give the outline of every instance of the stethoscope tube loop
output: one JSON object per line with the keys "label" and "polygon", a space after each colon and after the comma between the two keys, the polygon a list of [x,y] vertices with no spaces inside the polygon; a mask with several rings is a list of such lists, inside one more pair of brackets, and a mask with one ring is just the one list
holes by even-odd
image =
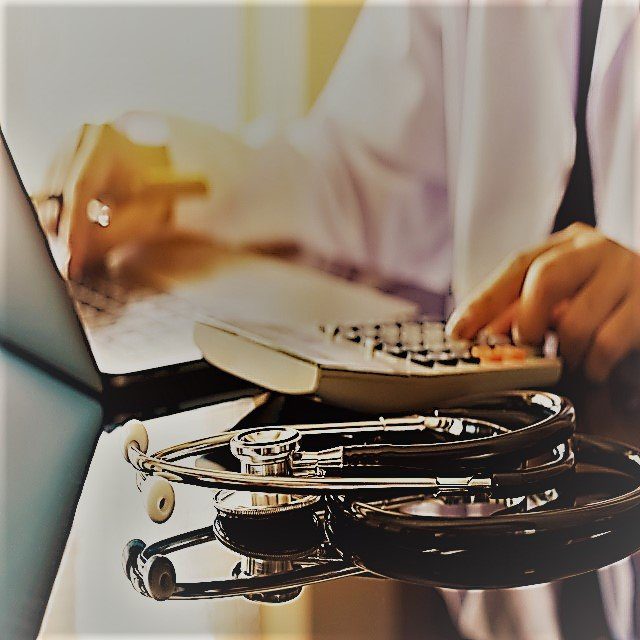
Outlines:
{"label": "stethoscope tube loop", "polygon": [[576,434],[574,438],[574,448],[582,464],[609,465],[609,472],[615,471],[628,476],[633,481],[634,489],[611,497],[588,504],[562,508],[492,516],[465,518],[418,516],[408,513],[391,513],[370,503],[357,499],[351,501],[343,496],[327,496],[329,511],[337,511],[342,514],[351,513],[351,518],[358,519],[370,525],[381,526],[388,530],[398,529],[407,532],[413,530],[438,534],[461,534],[476,531],[483,534],[512,534],[518,531],[527,532],[558,531],[564,528],[592,527],[612,518],[621,518],[628,514],[635,517],[640,506],[640,454],[622,444],[591,436]]}

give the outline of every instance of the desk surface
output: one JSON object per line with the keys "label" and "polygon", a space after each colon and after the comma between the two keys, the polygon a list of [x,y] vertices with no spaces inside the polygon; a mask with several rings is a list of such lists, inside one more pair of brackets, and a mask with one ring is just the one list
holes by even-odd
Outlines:
{"label": "desk surface", "polygon": [[[101,435],[90,469],[43,626],[43,637],[51,637],[55,634],[106,635],[168,634],[172,636],[191,634],[221,637],[338,637],[365,638],[421,637],[420,632],[410,636],[406,631],[429,628],[433,637],[456,637],[440,597],[427,588],[407,586],[395,581],[352,577],[307,587],[299,598],[285,605],[256,604],[240,597],[219,600],[155,602],[135,592],[121,571],[121,551],[128,540],[139,537],[148,543],[210,524],[212,516],[211,492],[181,485],[176,488],[176,509],[171,519],[163,525],[150,523],[135,484],[135,472],[124,462],[121,452],[121,435],[118,430]],[[560,387],[576,403],[580,431],[611,436],[640,446],[640,412],[632,394],[619,378],[606,387],[589,387],[584,381],[573,378]],[[151,450],[182,440],[223,430],[235,424],[241,415],[232,403],[198,409],[191,412],[149,422]],[[228,578],[238,557],[216,544],[206,544],[176,560],[176,572],[196,580],[209,580],[215,575]],[[639,379],[633,371],[625,374],[627,382]],[[531,589],[519,592],[532,598]]]}

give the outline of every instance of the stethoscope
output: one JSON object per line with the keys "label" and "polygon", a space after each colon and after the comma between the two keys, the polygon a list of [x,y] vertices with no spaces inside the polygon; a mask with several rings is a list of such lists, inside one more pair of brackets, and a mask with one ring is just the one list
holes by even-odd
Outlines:
{"label": "stethoscope", "polygon": [[[138,539],[128,542],[123,553],[123,570],[138,593],[157,600],[200,599],[242,596],[258,602],[283,603],[295,598],[305,586],[348,576],[389,578],[429,585],[459,588],[503,588],[551,581],[600,568],[630,555],[640,546],[640,453],[624,445],[584,436],[575,436],[576,476],[563,486],[537,494],[497,499],[489,494],[455,494],[407,493],[395,495],[327,495],[302,517],[303,510],[295,511],[299,526],[292,526],[291,515],[262,519],[259,537],[252,518],[236,518],[216,509],[213,524],[148,545]],[[231,574],[202,582],[178,579],[170,554],[203,544],[220,544],[239,556]]]}
{"label": "stethoscope", "polygon": [[[573,469],[574,461],[571,438],[575,428],[574,409],[569,401],[554,394],[541,392],[506,392],[501,394],[473,399],[468,407],[437,410],[431,415],[379,419],[371,421],[270,426],[227,432],[199,440],[186,442],[147,455],[149,440],[144,424],[135,420],[128,423],[124,446],[125,459],[138,471],[137,486],[146,493],[149,516],[159,523],[170,517],[175,501],[172,482],[232,491],[218,495],[217,507],[239,516],[273,515],[303,508],[315,502],[320,494],[420,489],[434,492],[451,491],[497,490],[530,493],[548,485]],[[212,464],[177,464],[183,460],[204,458]],[[229,470],[229,453],[241,470]],[[238,491],[248,492],[248,501],[238,501]]]}
{"label": "stethoscope", "polygon": [[[575,415],[570,402],[554,394],[531,391],[482,396],[420,416],[356,422],[255,427],[176,445],[148,455],[148,435],[141,423],[131,422],[124,441],[124,456],[137,471],[137,486],[146,493],[149,516],[158,523],[170,518],[174,502],[172,482],[186,483],[213,489],[213,525],[147,546],[137,539],[125,548],[125,572],[138,591],[155,599],[202,598],[238,595],[269,601],[284,601],[305,584],[350,575],[373,575],[441,586],[472,588],[520,586],[553,580],[601,567],[630,555],[640,547],[640,451],[622,444],[575,434]],[[172,551],[211,541],[220,542],[243,557],[231,579],[201,583],[178,582],[169,555]],[[192,465],[177,463],[193,457]]]}

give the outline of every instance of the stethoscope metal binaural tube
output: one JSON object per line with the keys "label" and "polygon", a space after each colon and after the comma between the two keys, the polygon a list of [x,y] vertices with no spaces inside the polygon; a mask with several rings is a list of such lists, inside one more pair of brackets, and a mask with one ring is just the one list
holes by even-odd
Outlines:
{"label": "stethoscope metal binaural tube", "polygon": [[[291,427],[271,427],[224,433],[216,436],[163,449],[152,456],[146,454],[147,433],[131,433],[125,445],[125,457],[137,470],[149,475],[158,475],[172,482],[180,482],[215,488],[242,489],[265,492],[320,493],[359,490],[408,489],[416,488],[438,491],[480,488],[485,489],[554,478],[573,467],[573,458],[570,443],[564,439],[574,431],[573,409],[570,403],[555,395],[536,392],[521,392],[519,396],[525,402],[537,402],[551,414],[529,426],[513,431],[487,421],[439,416],[418,417],[357,423],[298,425]],[[455,436],[471,431],[495,434],[469,440],[420,445],[356,445],[352,447],[340,447],[316,453],[298,452],[300,433],[338,433],[346,431],[358,432],[362,429],[380,432],[423,429]],[[448,453],[448,460],[455,470],[441,476],[431,472],[427,475],[376,475],[361,477],[325,477],[326,468],[345,468],[354,457],[356,466],[364,459],[374,457],[377,465],[383,457],[394,458],[399,462],[419,458],[426,464],[432,457],[442,462],[444,453]],[[491,450],[498,451],[497,460],[504,461],[507,454],[518,454],[522,448],[537,446],[537,433],[553,452],[552,460],[539,466],[500,473],[484,471],[454,475],[461,468],[459,454],[467,450],[469,460],[492,462]],[[242,472],[196,468],[175,464],[178,460],[209,452],[228,443],[242,464]]]}
{"label": "stethoscope metal binaural tube", "polygon": [[180,550],[218,540],[212,528],[208,526],[146,546],[141,540],[131,540],[123,550],[123,568],[128,578],[138,591],[157,600],[182,600],[209,599],[244,596],[285,593],[308,585],[355,575],[367,575],[366,571],[350,563],[337,553],[305,559],[295,559],[295,566],[284,572],[278,572],[255,575],[246,575],[234,571],[234,578],[204,581],[189,583],[177,581],[173,564],[167,555]]}
{"label": "stethoscope metal binaural tube", "polygon": [[381,477],[354,477],[350,478],[330,477],[281,476],[266,476],[222,470],[192,468],[168,462],[156,456],[148,456],[130,444],[128,456],[130,462],[137,470],[150,475],[158,475],[172,482],[191,484],[198,486],[221,489],[254,490],[265,492],[318,493],[329,493],[339,491],[417,488],[438,490],[453,489],[488,488],[492,486],[492,478],[469,476],[451,478],[422,476],[408,477],[397,476]]}
{"label": "stethoscope metal binaural tube", "polygon": [[569,443],[557,446],[551,461],[530,469],[486,475],[454,476],[399,476],[335,477],[262,475],[221,470],[191,468],[166,462],[156,457],[146,455],[131,447],[128,458],[136,469],[151,475],[158,475],[172,482],[191,484],[204,487],[243,490],[257,490],[263,492],[289,492],[298,494],[313,493],[328,493],[346,491],[420,488],[438,491],[472,489],[486,489],[525,484],[535,474],[535,482],[550,480],[572,469],[573,455]]}

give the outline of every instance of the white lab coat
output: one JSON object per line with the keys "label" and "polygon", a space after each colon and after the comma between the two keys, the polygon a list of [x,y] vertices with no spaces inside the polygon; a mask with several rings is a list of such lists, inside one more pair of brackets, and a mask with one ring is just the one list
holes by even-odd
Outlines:
{"label": "white lab coat", "polygon": [[[371,276],[418,285],[444,294],[452,281],[457,298],[467,295],[506,255],[543,239],[550,231],[573,162],[575,139],[573,112],[577,81],[579,1],[551,2],[522,0],[506,3],[466,2],[366,5],[330,81],[309,116],[279,134],[249,146],[216,130],[170,119],[172,158],[184,169],[209,166],[214,189],[205,222],[211,230],[210,208],[217,210],[216,234],[234,242],[294,239],[330,261],[352,264]],[[640,247],[639,151],[640,147],[639,17],[638,0],[604,0],[597,42],[587,116],[598,224],[605,233],[627,246]]]}
{"label": "white lab coat", "polygon": [[[237,242],[295,240],[330,261],[349,263],[381,279],[404,281],[444,294],[452,283],[456,297],[464,296],[509,254],[541,240],[549,233],[573,163],[575,136],[573,113],[577,82],[579,1],[561,3],[520,0],[504,3],[466,2],[445,3],[366,6],[323,94],[307,119],[251,147],[230,136],[176,119],[170,119],[170,148],[175,165],[184,171],[209,166],[214,191],[204,222],[211,228],[211,209],[216,210],[215,234]],[[638,0],[604,0],[596,47],[587,116],[598,226],[610,237],[636,249],[640,247],[640,23]],[[471,638],[553,638],[559,635],[551,585],[531,589],[446,595],[463,634]],[[600,572],[609,625],[616,639],[634,636],[633,572],[630,560]]]}

